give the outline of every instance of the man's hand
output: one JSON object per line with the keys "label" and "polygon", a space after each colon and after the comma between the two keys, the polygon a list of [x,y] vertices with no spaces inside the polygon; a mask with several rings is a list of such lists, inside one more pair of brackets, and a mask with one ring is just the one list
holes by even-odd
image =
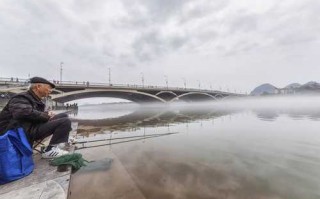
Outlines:
{"label": "man's hand", "polygon": [[50,119],[55,116],[55,113],[53,111],[49,111],[48,114],[50,118]]}

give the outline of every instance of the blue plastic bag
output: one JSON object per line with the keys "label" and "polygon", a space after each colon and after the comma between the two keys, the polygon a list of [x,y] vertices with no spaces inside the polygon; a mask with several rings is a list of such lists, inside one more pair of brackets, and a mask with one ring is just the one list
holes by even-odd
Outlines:
{"label": "blue plastic bag", "polygon": [[32,172],[34,168],[34,164],[32,156],[32,149],[28,141],[23,128],[16,128],[18,129],[8,131],[4,134],[0,136],[0,184],[4,184],[9,182],[15,180],[22,178],[28,175]]}

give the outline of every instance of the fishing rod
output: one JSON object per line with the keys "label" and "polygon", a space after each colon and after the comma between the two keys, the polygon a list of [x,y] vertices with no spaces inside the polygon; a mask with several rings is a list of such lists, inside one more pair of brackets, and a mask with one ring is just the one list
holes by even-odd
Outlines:
{"label": "fishing rod", "polygon": [[[92,148],[96,147],[105,146],[117,144],[130,142],[135,141],[143,140],[146,139],[159,137],[168,135],[177,134],[177,132],[175,133],[171,133],[161,134],[157,134],[156,136],[156,134],[152,136],[151,135],[146,137],[134,139],[122,141],[110,143],[97,145],[91,146],[83,146],[78,148],[77,146],[76,149],[76,150],[80,150],[88,148]],[[141,137],[140,135],[139,137]]]}
{"label": "fishing rod", "polygon": [[142,137],[156,136],[160,135],[175,134],[179,132],[171,132],[173,133],[159,134],[151,134],[147,135],[131,136],[124,137],[112,138],[106,138],[100,139],[90,140],[76,141],[72,144],[82,144],[94,142],[109,141],[123,139],[128,139]]}

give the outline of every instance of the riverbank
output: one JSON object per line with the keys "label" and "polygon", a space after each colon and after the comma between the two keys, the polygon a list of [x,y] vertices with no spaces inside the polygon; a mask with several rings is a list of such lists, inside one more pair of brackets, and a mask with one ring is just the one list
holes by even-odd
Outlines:
{"label": "riverbank", "polygon": [[[56,166],[51,166],[48,159],[42,159],[40,153],[34,150],[33,158],[35,165],[34,171],[30,175],[16,181],[11,182],[0,187],[0,199],[38,199],[47,199],[51,198],[60,199],[66,199],[68,195],[69,190],[69,186],[71,174],[71,167],[68,167],[68,169],[62,172],[58,171]],[[77,131],[77,123],[72,123],[72,130],[69,136],[75,136]],[[68,146],[64,148],[72,153],[74,152],[74,146]],[[47,142],[50,140],[46,138]]]}
{"label": "riverbank", "polygon": [[27,199],[32,198],[37,199],[47,199],[51,198],[62,199],[66,199],[68,191],[71,172],[71,168],[64,172],[58,172],[56,167],[49,165],[49,160],[41,159],[41,154],[35,154],[33,157],[35,165],[34,171],[28,176],[19,180],[6,184],[1,186],[0,191],[0,199]]}

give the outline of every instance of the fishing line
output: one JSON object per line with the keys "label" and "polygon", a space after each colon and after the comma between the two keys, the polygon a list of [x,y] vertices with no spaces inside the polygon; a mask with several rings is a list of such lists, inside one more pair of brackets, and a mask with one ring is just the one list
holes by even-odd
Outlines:
{"label": "fishing line", "polygon": [[[176,134],[178,133],[167,133],[165,134],[155,134],[152,136],[153,135],[146,136],[142,138],[134,139],[123,141],[116,142],[104,144],[97,145],[91,146],[83,146],[78,148],[77,146],[76,149],[76,150],[80,150],[88,148],[92,148],[96,147],[105,146],[117,144],[130,142],[135,141],[143,140],[146,139],[159,137],[169,135]],[[140,135],[139,137],[141,137]]]}
{"label": "fishing line", "polygon": [[175,134],[179,132],[171,132],[173,133],[159,134],[152,134],[146,135],[130,136],[125,137],[113,138],[107,138],[99,139],[91,140],[75,141],[74,144],[82,144],[94,142],[109,141],[123,139],[128,139],[133,138],[144,137],[155,136],[160,135]]}

